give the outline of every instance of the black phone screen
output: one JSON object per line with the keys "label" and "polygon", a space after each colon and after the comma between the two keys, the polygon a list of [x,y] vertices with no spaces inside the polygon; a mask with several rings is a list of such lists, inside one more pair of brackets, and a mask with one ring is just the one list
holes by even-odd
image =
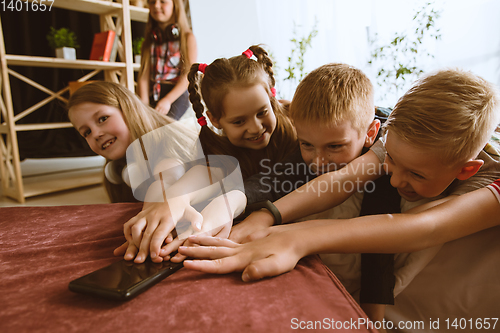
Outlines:
{"label": "black phone screen", "polygon": [[134,297],[178,270],[183,266],[182,263],[173,263],[169,261],[165,261],[161,263],[152,263],[149,259],[140,264],[129,261],[121,260],[70,282],[68,287],[71,291],[99,296],[110,299],[119,300],[127,300]]}

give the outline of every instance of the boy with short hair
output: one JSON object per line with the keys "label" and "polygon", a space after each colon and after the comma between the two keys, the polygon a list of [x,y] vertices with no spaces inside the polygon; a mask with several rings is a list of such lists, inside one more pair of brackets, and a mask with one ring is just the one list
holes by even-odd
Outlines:
{"label": "boy with short hair", "polygon": [[[378,136],[380,122],[386,119],[375,114],[373,86],[368,77],[360,70],[346,64],[332,63],[321,66],[310,73],[299,83],[290,105],[289,116],[292,120],[296,129],[301,152],[296,152],[287,160],[263,173],[258,174],[245,181],[245,192],[249,206],[258,201],[265,200],[275,201],[321,174],[340,169],[362,154],[368,151]],[[349,292],[357,298],[357,293],[361,291],[359,300],[367,315],[373,320],[382,320],[385,304],[393,304],[394,277],[393,272],[394,255],[323,254],[322,259],[339,278]],[[359,216],[360,212],[364,215],[378,213],[399,213],[400,196],[396,193],[390,196],[391,189],[381,192],[382,183],[376,185],[376,193],[370,194],[385,198],[376,204],[376,212],[365,209],[368,203],[363,198],[363,187],[358,188],[356,193],[339,206],[307,218],[351,218]],[[270,213],[264,210],[254,213],[243,222],[233,227],[230,239],[240,242],[245,240],[239,235],[246,235],[259,228],[260,215]],[[390,206],[397,207],[397,210],[388,210]],[[384,304],[379,308],[371,304]],[[373,311],[379,312],[377,317]],[[362,272],[360,285],[360,272]]]}
{"label": "boy with short hair", "polygon": [[289,108],[289,116],[292,120],[297,131],[300,150],[295,152],[286,160],[273,166],[266,165],[266,161],[260,162],[266,171],[256,175],[245,181],[245,192],[249,204],[262,200],[268,199],[274,201],[278,199],[311,180],[318,175],[341,168],[368,150],[377,138],[381,120],[385,121],[386,117],[376,116],[375,112],[372,83],[364,73],[358,69],[342,63],[332,63],[321,66],[310,73],[299,83]]}
{"label": "boy with short hair", "polygon": [[[485,186],[500,178],[500,162],[482,150],[498,122],[499,97],[493,86],[484,80],[470,73],[457,70],[443,70],[420,80],[399,100],[385,127],[386,137],[375,144],[369,152],[356,159],[345,168],[320,176],[308,184],[275,202],[284,222],[292,221],[342,203],[353,191],[341,186],[344,182],[363,183],[377,178],[381,175],[376,170],[386,161],[386,171],[391,177],[391,183],[402,197],[410,202],[420,202],[421,198],[439,199],[420,206],[410,212],[423,211],[451,198]],[[292,269],[301,257],[309,254],[329,252],[335,246],[329,243],[329,235],[324,231],[335,221],[320,220],[291,225],[275,227],[277,235],[243,245],[235,245],[233,250],[221,249],[220,254],[215,248],[210,251],[210,259],[220,259],[215,263],[186,261],[185,267],[212,272],[225,272],[244,269],[242,278],[246,281],[279,274]],[[192,257],[204,256],[203,247],[189,248],[180,247],[179,252]],[[261,214],[260,225],[272,225],[274,221],[272,216]],[[210,245],[233,246],[229,241],[216,242],[205,240]],[[347,252],[353,252],[352,248],[370,249],[368,244],[353,244]],[[195,237],[190,240],[199,244],[204,242]],[[442,218],[443,212],[439,211],[434,218]],[[263,234],[274,233],[271,228]],[[374,224],[380,220],[373,216]]]}
{"label": "boy with short hair", "polygon": [[[389,117],[385,126],[386,136],[371,147],[369,152],[361,156],[342,169],[335,172],[321,175],[303,188],[293,192],[274,203],[281,214],[284,223],[322,211],[341,203],[353,193],[354,189],[347,190],[341,186],[344,182],[363,183],[379,178],[381,174],[376,171],[382,166],[387,168],[386,172],[391,176],[391,183],[407,201],[416,202],[424,198],[434,198],[440,195],[459,195],[487,185],[500,177],[499,162],[482,149],[486,144],[496,126],[498,117],[498,96],[494,87],[484,80],[470,73],[457,70],[442,70],[419,81],[399,100],[394,110]],[[402,155],[403,162],[395,160],[389,148],[386,155],[386,148],[395,146]],[[267,225],[273,225],[272,215],[267,214]]]}

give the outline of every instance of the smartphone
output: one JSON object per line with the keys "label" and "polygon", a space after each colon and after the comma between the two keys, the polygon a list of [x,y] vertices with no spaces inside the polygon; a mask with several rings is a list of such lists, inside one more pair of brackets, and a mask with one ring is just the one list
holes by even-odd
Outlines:
{"label": "smartphone", "polygon": [[169,261],[165,261],[161,263],[154,263],[148,259],[143,263],[139,264],[122,259],[122,260],[100,269],[70,282],[68,287],[71,291],[103,297],[108,299],[124,301],[131,299],[178,270],[183,267],[182,263],[173,263]]}

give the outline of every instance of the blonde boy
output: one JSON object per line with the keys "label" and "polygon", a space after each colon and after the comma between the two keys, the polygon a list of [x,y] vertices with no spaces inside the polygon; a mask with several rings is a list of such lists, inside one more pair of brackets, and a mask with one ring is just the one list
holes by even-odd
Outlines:
{"label": "blonde boy", "polygon": [[[385,138],[380,139],[369,151],[338,171],[321,175],[305,186],[275,202],[285,223],[324,210],[341,203],[355,191],[343,191],[347,187],[337,186],[345,182],[365,182],[381,177],[375,171],[386,160],[386,171],[391,177],[391,183],[406,200],[414,202],[424,198],[434,198],[440,195],[459,195],[484,186],[492,182],[500,176],[498,160],[482,150],[496,126],[498,117],[498,96],[493,86],[484,80],[468,72],[457,70],[442,70],[419,81],[402,97],[389,117],[385,126]],[[267,215],[267,224],[272,225],[271,215]],[[435,201],[425,206],[436,205]],[[323,188],[324,184],[330,185],[327,189]]]}
{"label": "blonde boy", "polygon": [[[373,87],[369,79],[361,70],[345,64],[333,63],[321,66],[306,76],[298,86],[290,106],[289,115],[294,123],[299,141],[300,149],[287,160],[245,181],[245,192],[249,204],[266,199],[274,201],[318,176],[341,168],[368,150],[376,140],[380,125],[379,117],[375,117]],[[366,264],[359,255],[325,255],[321,258],[337,275],[349,292],[358,294],[360,287],[360,265]],[[369,271],[368,275],[373,277],[377,276],[388,292],[379,292],[374,289],[384,289],[376,282],[375,287],[364,285],[361,291],[376,303],[392,304],[393,300],[392,293],[394,278],[391,272],[380,275],[381,267],[375,264],[376,269]],[[352,218],[359,215],[363,196],[363,187],[357,187],[357,193],[338,206],[307,218],[309,219],[324,218]],[[244,237],[260,227],[260,216],[270,212],[263,210],[254,213],[243,222],[232,228],[230,239],[239,242],[247,241]],[[373,320],[380,319],[370,310],[375,306],[362,304],[369,317]],[[399,195],[396,204],[399,208]]]}
{"label": "blonde boy", "polygon": [[[486,144],[498,122],[499,98],[493,86],[484,80],[470,73],[458,70],[442,70],[421,80],[400,99],[386,124],[384,140],[379,140],[369,152],[358,158],[343,169],[320,176],[307,185],[275,202],[284,222],[292,221],[342,203],[353,192],[337,185],[346,182],[367,182],[380,176],[374,172],[366,172],[386,161],[386,171],[391,177],[391,183],[406,201],[416,202],[424,198],[437,199],[408,212],[423,211],[459,195],[484,187],[500,177],[500,169],[498,157],[491,156],[482,149]],[[216,273],[243,270],[243,280],[247,281],[280,274],[292,269],[300,258],[313,253],[340,252],[377,252],[377,246],[372,246],[367,237],[361,242],[351,242],[340,249],[333,243],[327,230],[333,230],[336,222],[332,220],[319,220],[284,226],[277,226],[260,234],[270,236],[242,245],[233,244],[228,241],[217,241],[194,237],[190,240],[198,244],[219,245],[220,249],[211,249],[209,257],[218,261],[185,261],[185,267]],[[193,257],[206,257],[203,247],[189,248],[181,247],[178,252]],[[440,220],[446,217],[447,204],[440,210],[430,210],[426,218]],[[261,224],[271,225],[274,221],[270,215],[262,215]],[[349,224],[344,224],[342,230],[348,237],[351,233]],[[372,224],[382,223],[380,218],[374,216]],[[370,227],[369,217],[365,217],[365,226]],[[352,223],[352,233],[356,232],[356,224]],[[422,244],[414,244],[414,249],[422,248]],[[324,184],[331,184],[325,192]],[[384,220],[393,218],[389,214]]]}
{"label": "blonde boy", "polygon": [[[321,174],[339,169],[346,165],[366,151],[375,142],[380,126],[380,117],[375,117],[375,109],[373,99],[373,87],[370,81],[362,71],[346,64],[334,63],[321,66],[310,73],[303,79],[297,88],[289,109],[289,116],[293,121],[297,132],[300,150],[291,154],[288,159],[272,166],[265,161],[260,161],[265,171],[245,181],[245,191],[249,204],[266,199],[275,201]],[[233,238],[237,236],[237,230],[247,223],[236,226]]]}

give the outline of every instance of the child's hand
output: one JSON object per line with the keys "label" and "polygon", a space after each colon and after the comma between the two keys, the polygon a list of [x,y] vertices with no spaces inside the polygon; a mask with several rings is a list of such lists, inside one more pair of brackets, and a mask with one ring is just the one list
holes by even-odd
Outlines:
{"label": "child's hand", "polygon": [[[238,191],[230,191],[224,196],[222,195],[217,197],[213,200],[202,210],[201,214],[203,217],[203,224],[201,230],[195,232],[191,229],[181,235],[177,239],[163,247],[160,253],[161,256],[165,256],[174,251],[185,241],[184,246],[191,246],[192,244],[186,238],[192,234],[202,234],[208,236],[215,236],[223,238],[227,238],[231,230],[234,216],[238,215],[243,209],[246,203],[246,198],[242,192]],[[180,262],[185,259],[185,256],[178,254],[171,259],[174,262]]]}
{"label": "child's hand", "polygon": [[159,100],[155,108],[158,112],[164,114],[164,115],[168,114],[171,108],[171,103],[165,98]]}
{"label": "child's hand", "polygon": [[[189,200],[182,196],[177,198],[169,199],[169,203],[157,203],[151,204],[144,210],[135,217],[126,222],[124,226],[124,233],[129,244],[133,244],[139,249],[134,261],[137,263],[143,263],[149,254],[153,262],[160,262],[164,260],[159,256],[161,248],[165,241],[168,243],[172,241],[171,234],[179,220],[183,219],[191,222],[192,228],[197,231],[201,228],[203,217],[189,204]],[[133,253],[130,249],[127,254]]]}
{"label": "child's hand", "polygon": [[200,246],[185,247],[183,246],[179,247],[179,253],[186,256],[210,260],[185,260],[183,265],[187,268],[201,271],[209,273],[224,274],[236,271],[243,271],[242,280],[246,282],[260,279],[266,277],[278,275],[292,270],[302,256],[295,242],[292,240],[289,232],[279,232],[258,240],[244,244],[239,244],[227,239],[202,236],[190,236],[189,241]]}
{"label": "child's hand", "polygon": [[[227,238],[229,234],[232,224],[232,220],[224,225],[207,231],[202,231],[195,234],[196,235],[210,236],[212,237]],[[179,246],[183,246],[187,247],[192,246],[196,246],[187,238],[182,238],[184,242],[180,241],[175,245],[176,240],[180,240],[180,238],[176,238],[172,243],[166,245],[162,250],[168,253],[175,251],[177,251]],[[173,262],[182,262],[187,257],[179,253],[178,253],[170,259]]]}
{"label": "child's hand", "polygon": [[272,226],[274,222],[274,218],[271,213],[266,210],[260,210],[254,212],[248,216],[245,220],[241,222],[232,228],[229,238],[231,240],[238,243],[245,243],[251,241],[252,239],[251,235],[261,230],[266,229]]}
{"label": "child's hand", "polygon": [[127,240],[126,242],[117,248],[113,252],[115,256],[123,256],[125,260],[132,260],[136,257],[138,250],[138,249],[133,243],[129,243]]}

